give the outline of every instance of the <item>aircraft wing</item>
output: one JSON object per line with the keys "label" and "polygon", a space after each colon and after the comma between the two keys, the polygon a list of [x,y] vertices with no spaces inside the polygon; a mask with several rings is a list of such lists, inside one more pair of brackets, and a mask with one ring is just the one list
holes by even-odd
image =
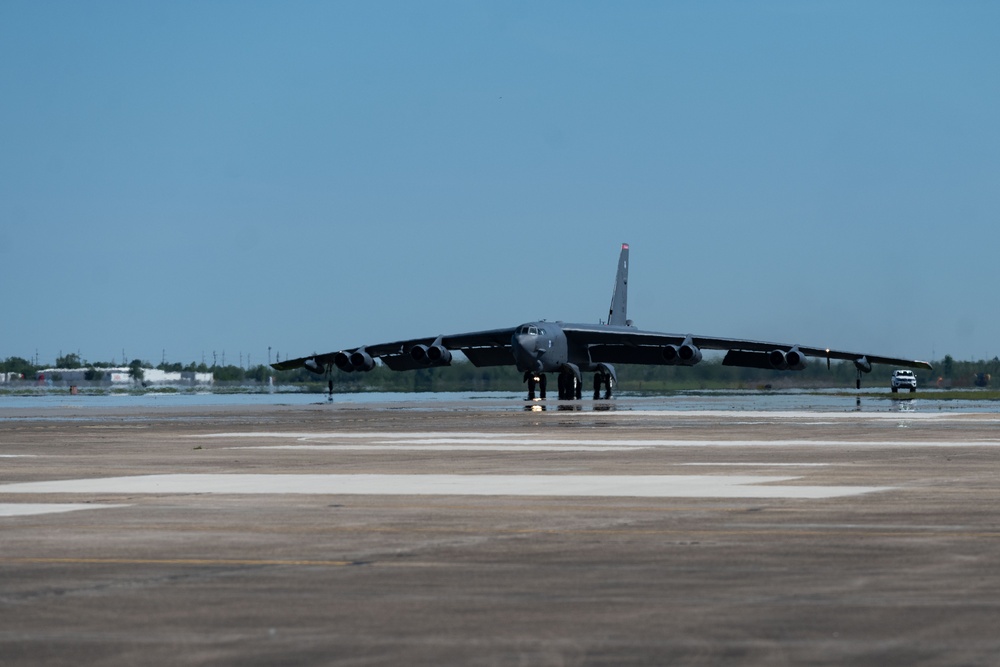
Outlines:
{"label": "aircraft wing", "polygon": [[433,336],[369,345],[278,362],[271,365],[277,370],[290,370],[304,366],[313,372],[320,372],[327,367],[337,364],[338,355],[345,354],[349,356],[362,351],[372,359],[379,359],[392,370],[411,370],[437,365],[445,365],[420,361],[411,356],[411,350],[418,347],[440,346],[448,351],[460,351],[476,366],[512,365],[511,340],[515,327],[506,328],[448,335]]}
{"label": "aircraft wing", "polygon": [[863,366],[869,364],[883,364],[932,370],[931,364],[926,361],[903,359],[878,355],[792,344],[644,331],[628,327],[616,327],[589,325],[561,325],[572,345],[588,347],[593,362],[648,364],[670,364],[663,356],[664,346],[680,346],[687,343],[701,350],[727,350],[724,365],[775,369],[768,356],[775,351],[786,353],[796,348],[803,356],[856,362]]}

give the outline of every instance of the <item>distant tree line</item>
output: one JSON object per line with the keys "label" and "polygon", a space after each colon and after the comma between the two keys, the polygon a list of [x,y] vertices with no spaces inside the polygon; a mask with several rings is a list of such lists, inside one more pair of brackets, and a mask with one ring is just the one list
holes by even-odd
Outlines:
{"label": "distant tree line", "polygon": [[[853,388],[857,370],[851,362],[833,362],[828,370],[824,360],[812,359],[804,371],[779,371],[723,366],[720,358],[708,358],[693,367],[620,365],[616,367],[620,385],[624,390],[656,392],[676,390],[757,388],[768,386],[775,388],[817,388],[832,387]],[[368,373],[344,373],[334,369],[331,378],[336,392],[379,391],[522,391],[524,377],[511,366],[478,368],[467,362],[455,362],[452,366],[397,372],[380,365]],[[212,373],[215,382],[237,384],[267,383],[270,377],[276,385],[300,385],[312,391],[326,391],[327,378],[310,372],[303,368],[280,372],[262,364],[246,368],[232,365],[165,363],[154,366],[162,371]],[[934,364],[935,371],[916,371],[919,387],[947,386],[952,387],[987,386],[993,377],[1000,378],[1000,358],[976,361],[957,361],[949,355]],[[102,370],[114,366],[105,362],[88,362],[72,353],[57,358],[55,367],[69,369],[86,369],[90,379],[100,380],[103,376]],[[20,357],[9,357],[0,363],[0,372],[19,374],[31,380],[44,368]],[[872,373],[862,376],[863,387],[883,386],[888,384],[893,368],[888,366],[876,366]],[[154,368],[150,363],[136,359],[127,364],[134,380],[142,381],[144,369]],[[585,396],[590,387],[585,383]]]}

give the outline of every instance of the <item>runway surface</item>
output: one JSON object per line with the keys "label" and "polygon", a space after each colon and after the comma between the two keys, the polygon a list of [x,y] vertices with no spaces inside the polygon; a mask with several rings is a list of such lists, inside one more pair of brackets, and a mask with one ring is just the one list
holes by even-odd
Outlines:
{"label": "runway surface", "polygon": [[522,402],[415,403],[151,407],[0,408],[0,665],[260,664],[567,665],[641,664],[991,665],[1000,657],[1000,519],[1000,414],[947,412],[667,411],[586,402],[540,411],[524,410]]}

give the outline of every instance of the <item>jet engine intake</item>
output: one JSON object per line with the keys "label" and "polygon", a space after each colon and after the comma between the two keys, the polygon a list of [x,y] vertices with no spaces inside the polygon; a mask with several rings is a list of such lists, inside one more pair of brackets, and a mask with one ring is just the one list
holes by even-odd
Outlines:
{"label": "jet engine intake", "polygon": [[360,349],[349,355],[349,360],[353,370],[361,371],[365,372],[370,371],[375,367],[375,361],[365,350]]}
{"label": "jet engine intake", "polygon": [[344,372],[353,372],[355,369],[351,362],[351,354],[345,351],[339,351],[334,357],[334,365],[340,370]]}
{"label": "jet engine intake", "polygon": [[363,372],[371,371],[376,365],[375,361],[367,352],[364,348],[360,348],[352,352],[344,351],[338,352],[334,357],[334,365],[340,370],[344,372],[352,372],[356,371]]}
{"label": "jet engine intake", "polygon": [[665,362],[672,365],[674,364],[688,366],[692,366],[700,362],[703,356],[701,350],[692,343],[690,336],[683,341],[681,345],[667,345],[662,348],[662,355]]}
{"label": "jet engine intake", "polygon": [[698,363],[702,360],[702,353],[700,349],[689,342],[685,342],[678,350],[679,364],[687,366],[692,366]]}
{"label": "jet engine intake", "polygon": [[439,366],[450,365],[452,358],[451,351],[441,345],[437,344],[427,348],[426,356],[431,366]]}
{"label": "jet engine intake", "polygon": [[676,364],[679,357],[679,350],[678,346],[672,345],[667,345],[662,348],[662,355],[664,360],[669,364]]}
{"label": "jet engine intake", "polygon": [[854,364],[859,372],[866,373],[870,373],[872,370],[872,363],[865,357],[863,356],[859,358],[854,360]]}
{"label": "jet engine intake", "polygon": [[429,346],[421,344],[417,344],[410,348],[409,353],[412,360],[420,365],[429,367],[450,365],[452,359],[452,355],[450,351],[442,345],[436,343]]}
{"label": "jet engine intake", "polygon": [[806,367],[805,357],[796,346],[786,352],[779,349],[774,350],[768,353],[768,359],[772,367],[777,370],[802,370]]}

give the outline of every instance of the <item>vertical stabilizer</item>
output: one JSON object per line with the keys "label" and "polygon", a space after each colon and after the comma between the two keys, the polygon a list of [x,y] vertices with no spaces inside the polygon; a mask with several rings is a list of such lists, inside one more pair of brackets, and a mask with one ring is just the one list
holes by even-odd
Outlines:
{"label": "vertical stabilizer", "polygon": [[615,284],[608,321],[609,325],[619,325],[623,326],[627,325],[627,298],[628,264],[629,248],[628,244],[622,243]]}

